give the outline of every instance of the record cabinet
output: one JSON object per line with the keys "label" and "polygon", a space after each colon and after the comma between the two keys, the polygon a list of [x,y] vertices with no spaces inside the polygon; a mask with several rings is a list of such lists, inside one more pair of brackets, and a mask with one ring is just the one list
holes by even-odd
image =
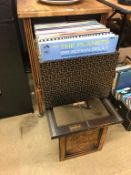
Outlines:
{"label": "record cabinet", "polygon": [[[69,6],[51,6],[46,4],[42,4],[34,0],[18,0],[17,7],[17,13],[19,18],[23,21],[27,45],[29,54],[33,77],[37,102],[40,114],[43,114],[46,110],[46,114],[51,135],[51,139],[58,138],[59,140],[59,150],[60,160],[63,160],[81,155],[99,150],[102,148],[105,139],[108,126],[113,124],[120,123],[122,120],[116,112],[106,97],[108,93],[111,86],[112,79],[114,75],[116,63],[117,63],[118,53],[103,55],[96,57],[92,57],[91,59],[85,58],[81,58],[70,60],[61,61],[44,64],[40,64],[38,59],[38,55],[35,44],[34,39],[33,24],[40,21],[47,22],[54,21],[52,22],[59,21],[59,22],[63,19],[69,20],[92,19],[99,16],[100,22],[105,24],[108,13],[112,11],[110,8],[100,3],[95,0],[81,1],[79,3],[73,4]],[[65,105],[83,100],[86,102],[86,98],[92,98],[92,93],[97,98],[102,98],[100,101],[107,111],[107,113],[103,115],[104,117],[91,120],[90,119],[80,120],[75,121],[67,123],[67,117],[61,121],[65,121],[62,125],[57,118],[59,116],[55,113],[55,109],[60,106]],[[102,65],[107,74],[106,74],[110,80],[104,83],[101,83],[98,78],[96,83],[95,81],[97,75],[106,78],[102,72],[101,65]],[[84,79],[82,75],[84,71],[86,76],[88,75],[88,68],[90,68],[93,67],[92,74],[92,79]],[[72,68],[76,66],[76,72],[79,77],[75,76],[75,73]],[[84,60],[88,60],[90,62],[86,62],[86,66],[84,66]],[[54,83],[53,89],[50,85],[53,81]],[[50,98],[50,90],[53,94],[52,98]],[[96,85],[94,88],[95,89],[91,88],[93,83]],[[99,111],[95,117],[100,116]],[[86,85],[81,87],[81,82]],[[65,86],[65,81],[69,86]],[[73,116],[68,118],[73,120]],[[68,71],[69,76],[65,75]],[[100,91],[96,89],[99,89],[96,87],[100,87]],[[78,91],[75,91],[75,86]],[[108,64],[110,65],[106,64],[108,59]],[[60,73],[56,70],[60,70]],[[79,91],[81,88],[82,92]],[[73,66],[70,68],[71,64]],[[60,118],[62,119],[62,114]]]}

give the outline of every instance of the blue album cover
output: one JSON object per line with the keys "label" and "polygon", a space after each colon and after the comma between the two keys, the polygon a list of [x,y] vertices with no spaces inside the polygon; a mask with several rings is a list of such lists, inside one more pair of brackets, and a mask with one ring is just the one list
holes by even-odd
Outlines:
{"label": "blue album cover", "polygon": [[88,36],[84,36],[80,37],[80,36],[74,38],[66,39],[62,39],[58,40],[58,39],[50,41],[42,41],[40,40],[38,44],[39,52],[39,60],[40,62],[56,60],[67,59],[83,57],[88,56],[105,54],[109,53],[113,53],[117,50],[116,49],[118,38],[118,36],[111,33],[105,33],[107,34],[103,34],[97,35],[99,34]]}
{"label": "blue album cover", "polygon": [[126,87],[131,87],[131,69],[127,69],[129,70],[119,72],[119,76],[116,88],[117,90],[122,89]]}

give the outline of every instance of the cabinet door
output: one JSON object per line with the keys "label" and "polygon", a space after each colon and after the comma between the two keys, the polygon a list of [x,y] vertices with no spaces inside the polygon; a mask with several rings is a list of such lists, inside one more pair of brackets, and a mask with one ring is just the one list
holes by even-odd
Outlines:
{"label": "cabinet door", "polygon": [[7,22],[9,23],[1,23],[0,26],[0,118],[15,115],[21,114],[28,113],[33,111],[30,93],[27,79],[26,75],[24,71],[21,55],[20,53],[18,40],[16,32],[15,23],[11,22]]}

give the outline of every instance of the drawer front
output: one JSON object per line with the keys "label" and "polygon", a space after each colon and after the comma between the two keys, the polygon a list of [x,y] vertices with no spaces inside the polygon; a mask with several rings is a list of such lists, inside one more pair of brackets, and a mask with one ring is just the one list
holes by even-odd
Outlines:
{"label": "drawer front", "polygon": [[70,135],[66,137],[66,153],[69,154],[76,154],[80,152],[86,151],[88,152],[92,151],[97,148],[98,144],[99,136],[99,130],[101,129],[95,129],[97,130],[85,131],[87,132],[82,132],[75,134]]}
{"label": "drawer front", "polygon": [[59,61],[46,62],[41,64],[40,66],[41,74],[41,80],[45,105],[47,110],[48,109],[49,109],[56,106],[64,105],[80,101],[85,101],[90,98],[94,97],[101,98],[107,97],[109,94],[113,79],[115,74],[115,70],[117,62],[118,57],[118,53],[113,53],[115,54],[108,54],[96,56],[85,57],[81,58],[67,59]]}

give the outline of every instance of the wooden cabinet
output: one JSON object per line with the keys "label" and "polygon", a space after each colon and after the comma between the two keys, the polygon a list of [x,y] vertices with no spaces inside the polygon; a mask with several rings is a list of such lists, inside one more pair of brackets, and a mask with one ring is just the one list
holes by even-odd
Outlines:
{"label": "wooden cabinet", "polygon": [[84,0],[74,4],[65,6],[52,5],[48,5],[43,3],[41,3],[35,0],[18,0],[17,3],[17,13],[19,18],[22,19],[24,26],[25,33],[28,50],[29,53],[31,66],[34,83],[36,98],[39,111],[40,115],[44,113],[44,104],[42,94],[41,80],[40,71],[40,66],[38,61],[38,57],[34,41],[33,31],[32,24],[33,20],[38,20],[42,19],[42,22],[46,22],[51,21],[51,18],[54,22],[54,18],[57,18],[58,22],[61,17],[65,18],[69,17],[73,19],[74,17],[79,19],[81,16],[81,20],[83,15],[87,17],[87,16],[91,18],[93,16],[100,16],[101,20],[101,23],[105,23],[108,13],[112,11],[112,9],[103,4],[98,2],[95,0]]}
{"label": "wooden cabinet", "polygon": [[[25,33],[30,59],[37,103],[39,108],[39,112],[43,114],[45,106],[46,108],[47,117],[51,135],[52,138],[58,138],[59,142],[60,160],[64,160],[73,157],[81,155],[87,153],[99,150],[101,149],[104,142],[107,130],[108,125],[114,124],[118,123],[122,121],[118,114],[114,111],[110,103],[105,99],[103,102],[108,110],[109,114],[102,119],[88,121],[88,119],[81,122],[77,121],[72,123],[68,125],[58,126],[53,109],[54,106],[63,105],[76,102],[87,99],[91,97],[93,92],[96,97],[106,97],[110,89],[113,77],[115,70],[116,62],[118,54],[116,53],[111,55],[99,56],[98,57],[73,59],[72,63],[76,68],[75,72],[70,66],[71,60],[58,62],[40,64],[38,60],[38,56],[37,51],[35,45],[32,24],[36,21],[42,20],[43,22],[52,20],[54,21],[54,17],[58,20],[64,17],[68,20],[75,18],[82,19],[83,16],[89,17],[90,20],[93,15],[101,16],[101,23],[105,23],[107,15],[111,10],[110,8],[94,0],[84,0],[72,5],[67,6],[63,6],[49,5],[40,3],[35,0],[18,0],[17,9],[18,17],[23,21]],[[94,70],[91,78],[87,77],[90,73],[90,69]],[[107,76],[103,77],[104,69],[106,72]],[[53,94],[51,100],[50,96],[50,92]],[[66,72],[69,73],[67,78]],[[77,72],[78,77],[74,74]],[[54,86],[52,86],[52,82],[54,82]],[[98,80],[101,76],[101,81]],[[44,93],[45,101],[44,100],[43,95]],[[94,86],[88,86],[92,84]],[[101,68],[102,64],[104,66]],[[84,77],[82,75],[85,73]],[[83,86],[81,87],[81,82]]]}

